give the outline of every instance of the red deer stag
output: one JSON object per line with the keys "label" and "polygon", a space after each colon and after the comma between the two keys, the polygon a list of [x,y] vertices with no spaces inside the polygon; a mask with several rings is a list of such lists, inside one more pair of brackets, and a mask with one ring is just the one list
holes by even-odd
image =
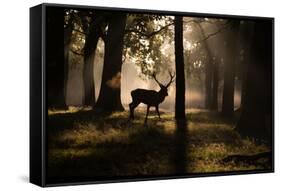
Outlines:
{"label": "red deer stag", "polygon": [[158,92],[154,90],[140,89],[136,89],[132,91],[131,92],[132,101],[129,105],[130,111],[130,119],[134,119],[134,109],[141,103],[143,103],[147,105],[147,111],[145,121],[146,124],[147,120],[147,119],[149,112],[150,107],[153,106],[156,108],[156,111],[158,114],[159,119],[161,119],[160,117],[159,108],[159,104],[163,102],[166,96],[168,96],[168,87],[170,86],[174,79],[175,75],[170,72],[169,71],[170,80],[166,86],[165,86],[159,82],[156,78],[155,72],[152,76],[153,78],[161,88]]}

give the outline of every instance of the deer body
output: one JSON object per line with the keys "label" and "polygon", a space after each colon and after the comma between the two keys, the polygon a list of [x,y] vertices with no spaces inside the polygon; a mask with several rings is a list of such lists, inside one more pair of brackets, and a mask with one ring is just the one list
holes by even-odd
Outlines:
{"label": "deer body", "polygon": [[143,103],[147,105],[154,106],[156,106],[163,102],[167,94],[161,92],[161,90],[157,92],[158,91],[152,90],[140,89],[136,89],[131,92],[131,94],[133,101],[135,100],[137,102]]}
{"label": "deer body", "polygon": [[159,105],[159,104],[163,102],[164,101],[166,96],[168,96],[168,88],[171,83],[172,83],[174,76],[173,76],[170,74],[171,79],[169,83],[165,86],[160,83],[156,78],[154,74],[153,77],[160,87],[161,88],[159,91],[143,89],[136,89],[132,91],[131,92],[132,101],[129,105],[130,109],[130,118],[133,119],[134,119],[134,109],[141,103],[146,104],[147,106],[147,111],[145,121],[146,123],[148,115],[149,114],[149,110],[151,106],[155,107],[157,113],[160,120]]}

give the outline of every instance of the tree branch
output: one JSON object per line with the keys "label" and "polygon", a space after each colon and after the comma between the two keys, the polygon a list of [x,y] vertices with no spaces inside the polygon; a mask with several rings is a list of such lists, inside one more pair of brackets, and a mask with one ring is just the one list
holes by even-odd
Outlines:
{"label": "tree branch", "polygon": [[71,49],[70,50],[71,52],[75,54],[80,56],[84,56],[84,54],[83,53],[79,53]]}
{"label": "tree branch", "polygon": [[196,42],[197,43],[202,43],[200,42],[205,41],[214,36],[218,34],[229,27],[229,23],[227,23],[223,26],[225,27],[222,27],[215,32],[213,33],[211,33],[207,35],[202,39]]}
{"label": "tree branch", "polygon": [[192,20],[184,21],[183,19],[183,24],[196,23],[201,23],[202,21],[197,20],[199,19],[190,19]]}
{"label": "tree branch", "polygon": [[86,33],[76,29],[72,29],[72,30],[81,34],[86,35]]}
{"label": "tree branch", "polygon": [[162,27],[158,30],[154,31],[150,33],[146,33],[133,29],[128,29],[124,31],[127,33],[128,33],[132,32],[137,33],[141,35],[147,37],[145,38],[150,38],[155,35],[158,34],[164,30],[166,30],[169,26],[174,25],[173,21],[172,23],[166,25]]}

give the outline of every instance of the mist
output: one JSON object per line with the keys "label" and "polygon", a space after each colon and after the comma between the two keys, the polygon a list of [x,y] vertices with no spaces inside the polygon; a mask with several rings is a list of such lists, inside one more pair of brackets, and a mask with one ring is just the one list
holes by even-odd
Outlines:
{"label": "mist", "polygon": [[[126,109],[131,101],[131,91],[138,88],[154,90],[158,91],[160,88],[154,80],[148,77],[144,78],[138,65],[134,63],[134,61],[127,56],[122,66],[122,73],[115,77],[121,78],[121,102]],[[65,98],[67,106],[83,106],[84,91],[83,78],[83,58],[71,53],[69,55],[69,65]],[[186,73],[186,90],[185,94],[186,100],[185,104],[186,108],[205,108],[205,102],[204,98],[205,92],[204,75],[200,74],[199,77],[201,78],[198,84],[194,85],[192,77]],[[197,27],[190,25],[184,25],[184,32],[183,30],[184,41],[185,61],[185,65],[190,64],[196,64],[195,60],[202,55],[195,53],[192,55],[187,55],[187,53],[196,50],[195,42],[202,37]],[[165,65],[165,68],[157,75],[157,79],[164,84],[168,82],[169,78],[167,67],[170,70],[175,71],[174,48],[174,41],[170,42],[167,38],[160,47],[162,53],[165,58],[165,63],[160,63]],[[93,71],[94,75],[93,82],[95,85],[95,93],[96,99],[98,98],[100,89],[103,69],[104,45],[103,40],[99,39],[95,55]],[[223,57],[225,53],[224,50],[224,46],[220,45],[226,43],[223,39],[223,34],[219,34],[207,40],[211,53],[217,57]],[[159,105],[160,109],[170,111],[174,111],[175,107],[175,83],[172,83],[168,90],[168,97]],[[236,78],[234,97],[234,107],[237,108],[240,106],[241,98],[241,80]],[[223,81],[223,69],[219,73],[218,100],[218,107],[220,111],[222,103]],[[211,24],[207,22],[201,25],[208,34],[218,30]],[[195,18],[189,17],[185,17],[183,20],[187,22]],[[170,31],[174,32],[174,26],[170,26]],[[115,83],[114,78],[111,85],[114,88]],[[222,59],[219,64],[223,66],[224,60]],[[204,65],[204,60],[202,60],[202,64]],[[141,107],[145,105],[140,105]]]}
{"label": "mist", "polygon": [[[138,88],[149,89],[158,91],[160,88],[156,82],[152,79],[144,79],[140,77],[140,70],[138,66],[134,64],[131,60],[127,59],[122,65],[121,84],[121,100],[124,107],[128,107],[128,105],[131,101],[131,91]],[[79,63],[70,62],[67,85],[66,98],[66,104],[69,106],[82,106],[83,104],[84,91],[83,78],[83,64]],[[187,75],[186,78],[186,91],[185,95],[186,99],[186,108],[204,108],[204,86],[196,87],[190,87],[189,85],[190,81]],[[96,98],[98,98],[100,89],[102,76],[103,66],[104,44],[102,40],[99,40],[98,45],[97,52],[95,56],[94,63],[94,74],[95,92]],[[160,104],[160,109],[170,111],[174,111],[175,107],[175,83],[172,83],[169,88],[168,91],[169,96],[165,100],[164,102]],[[240,105],[241,97],[241,85],[238,79],[235,86],[234,104],[237,109]],[[167,83],[168,79],[168,72],[157,75],[157,79],[163,84]],[[221,107],[222,101],[222,96],[223,84],[222,80],[219,87],[218,100],[219,108]],[[141,104],[139,107],[143,107],[145,105]],[[70,54],[70,58],[75,55]],[[82,62],[82,59],[79,61]]]}

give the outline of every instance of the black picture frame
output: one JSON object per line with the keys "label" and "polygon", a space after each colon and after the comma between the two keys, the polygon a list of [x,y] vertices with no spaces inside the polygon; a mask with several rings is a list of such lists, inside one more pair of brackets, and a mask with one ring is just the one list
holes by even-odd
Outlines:
{"label": "black picture frame", "polygon": [[[274,172],[274,18],[266,17],[229,15],[202,13],[197,13],[170,11],[149,10],[108,7],[102,7],[79,5],[49,4],[44,3],[31,8],[30,9],[30,182],[39,186],[46,187],[55,186],[76,185],[102,183],[120,182],[137,181],[167,179],[215,176],[236,175],[262,173],[270,173]],[[46,57],[46,9],[50,7],[63,8],[70,8],[82,10],[87,9],[121,12],[131,13],[152,14],[180,16],[201,17],[244,20],[267,21],[272,23],[272,74],[272,118],[270,119],[272,122],[272,168],[266,170],[232,171],[227,172],[207,173],[181,174],[177,174],[161,176],[136,176],[120,177],[116,176],[112,177],[101,177],[96,179],[92,178],[78,177],[74,177],[66,179],[55,180],[50,182],[46,174],[47,152],[46,152],[48,143],[46,139],[47,135],[47,124],[48,112],[46,76],[47,76]]]}

